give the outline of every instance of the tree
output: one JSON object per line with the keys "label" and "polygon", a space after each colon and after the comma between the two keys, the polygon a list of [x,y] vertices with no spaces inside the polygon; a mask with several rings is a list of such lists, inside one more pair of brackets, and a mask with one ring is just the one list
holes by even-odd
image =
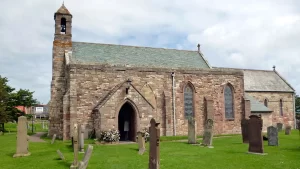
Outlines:
{"label": "tree", "polygon": [[[13,120],[17,121],[18,117],[25,114],[21,111],[16,108],[16,106],[24,106],[29,107],[38,103],[36,99],[33,98],[33,93],[35,92],[31,92],[28,90],[24,89],[20,89],[17,91],[14,90],[16,89],[11,87],[7,84],[9,80],[5,77],[1,77],[1,74],[0,77],[0,122],[4,123],[8,121]],[[25,100],[22,100],[24,96]]]}
{"label": "tree", "polygon": [[295,95],[295,105],[296,119],[300,119],[300,97],[297,95]]}

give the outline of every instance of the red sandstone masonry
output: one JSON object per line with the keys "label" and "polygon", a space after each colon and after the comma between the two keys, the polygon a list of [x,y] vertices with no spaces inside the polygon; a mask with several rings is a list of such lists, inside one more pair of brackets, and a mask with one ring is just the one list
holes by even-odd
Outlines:
{"label": "red sandstone masonry", "polygon": [[[230,133],[240,133],[240,121],[243,110],[242,101],[244,89],[243,88],[243,73],[239,71],[211,70],[205,69],[193,70],[186,70],[176,69],[172,70],[160,68],[156,69],[152,68],[138,68],[112,67],[100,65],[78,65],[70,64],[70,82],[76,79],[76,83],[71,83],[71,88],[76,91],[77,99],[77,107],[72,106],[75,100],[70,100],[71,110],[76,112],[78,116],[86,119],[84,122],[90,129],[98,125],[98,131],[115,128],[117,129],[117,116],[119,109],[124,102],[124,88],[120,88],[100,110],[100,125],[95,124],[91,114],[95,105],[103,97],[115,86],[121,83],[128,78],[132,78],[132,84],[139,92],[146,82],[151,87],[156,98],[157,106],[156,110],[153,110],[140,94],[131,88],[129,98],[136,106],[141,116],[138,120],[138,129],[147,127],[152,116],[158,119],[166,126],[162,133],[169,134],[173,133],[172,92],[172,87],[171,72],[175,72],[176,90],[176,123],[177,135],[187,135],[187,121],[184,117],[183,106],[183,92],[181,86],[187,83],[188,81],[194,85],[196,91],[195,100],[195,115],[197,124],[203,124],[204,118],[204,96],[212,96],[213,101],[215,116],[215,134]],[[224,116],[224,97],[223,88],[229,82],[234,88],[234,105],[235,119],[231,121],[226,120]],[[201,135],[203,131],[203,125],[197,125],[197,133]]]}

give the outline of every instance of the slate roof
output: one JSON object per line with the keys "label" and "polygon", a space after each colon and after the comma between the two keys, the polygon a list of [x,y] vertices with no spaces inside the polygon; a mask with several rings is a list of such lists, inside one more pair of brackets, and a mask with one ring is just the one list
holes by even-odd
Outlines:
{"label": "slate roof", "polygon": [[159,48],[143,47],[130,46],[109,44],[89,43],[81,42],[72,42],[72,54],[70,59],[71,63],[84,64],[105,64],[117,66],[137,67],[160,68],[210,68],[209,64],[204,58],[201,52],[184,50],[170,49]]}
{"label": "slate roof", "polygon": [[250,100],[251,110],[251,112],[258,112],[265,113],[272,112],[272,110],[267,107],[262,103],[257,100],[251,96],[249,94],[245,93],[245,98],[249,100]]}
{"label": "slate roof", "polygon": [[264,70],[244,69],[228,68],[226,69],[242,70],[244,73],[244,87],[246,92],[249,91],[261,91],[268,92],[266,91],[273,92],[293,92],[295,91],[291,85],[275,70]]}

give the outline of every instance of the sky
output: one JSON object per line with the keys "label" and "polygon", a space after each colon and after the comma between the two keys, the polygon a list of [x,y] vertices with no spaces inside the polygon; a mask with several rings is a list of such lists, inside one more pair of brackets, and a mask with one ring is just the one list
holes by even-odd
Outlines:
{"label": "sky", "polygon": [[[132,0],[65,0],[64,4],[73,15],[73,41],[93,42],[181,49],[188,50],[197,50],[197,44],[201,43],[201,50],[210,64],[216,67],[226,67],[271,70],[274,64],[277,71],[296,89],[297,95],[300,89],[300,64],[300,0],[249,0],[245,1],[237,0]],[[62,0],[0,0],[0,7],[0,38],[0,75],[9,78],[9,85],[17,89],[28,89],[35,92],[34,97],[46,105],[50,99],[50,88],[52,72],[52,46],[54,35],[54,14],[62,4]]]}

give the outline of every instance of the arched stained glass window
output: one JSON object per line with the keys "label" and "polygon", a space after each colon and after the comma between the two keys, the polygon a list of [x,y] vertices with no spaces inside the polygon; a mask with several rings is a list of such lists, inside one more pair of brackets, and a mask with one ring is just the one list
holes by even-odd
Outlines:
{"label": "arched stained glass window", "polygon": [[264,101],[264,104],[267,108],[268,106],[268,100],[266,98]]}
{"label": "arched stained glass window", "polygon": [[283,116],[283,102],[281,98],[280,101],[280,115]]}
{"label": "arched stained glass window", "polygon": [[234,117],[233,102],[233,94],[232,90],[230,86],[226,85],[224,92],[225,104],[225,118],[228,119],[233,119]]}
{"label": "arched stained glass window", "polygon": [[185,118],[192,117],[194,116],[193,103],[193,90],[191,86],[190,85],[186,85],[184,89],[184,112]]}

